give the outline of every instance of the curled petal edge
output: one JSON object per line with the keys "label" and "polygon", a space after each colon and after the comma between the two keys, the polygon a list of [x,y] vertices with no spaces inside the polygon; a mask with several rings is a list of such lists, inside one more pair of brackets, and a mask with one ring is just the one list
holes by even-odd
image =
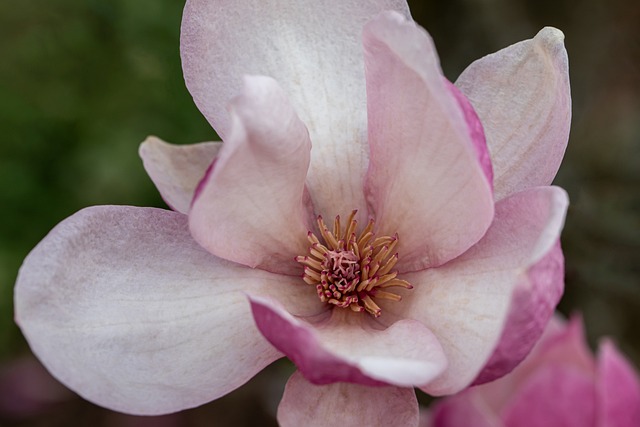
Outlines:
{"label": "curled petal edge", "polygon": [[312,207],[305,188],[305,178],[309,164],[311,145],[308,132],[292,107],[286,94],[274,79],[264,76],[245,76],[245,90],[230,103],[232,127],[219,154],[196,189],[189,215],[190,230],[195,240],[207,250],[218,257],[249,266],[280,274],[297,275],[300,268],[293,258],[307,251],[308,243],[306,237],[310,228]]}
{"label": "curled petal edge", "polygon": [[169,207],[178,212],[188,214],[191,203],[199,183],[214,160],[223,142],[208,142],[184,145],[176,145],[170,144],[154,136],[150,136],[140,145],[139,154],[142,159],[145,170]]}
{"label": "curled petal edge", "polygon": [[[290,315],[278,302],[271,299],[250,295],[251,308],[258,328],[268,341],[295,363],[307,380],[316,385],[323,385],[338,382],[346,382],[371,386],[381,386],[390,384],[402,387],[410,387],[427,383],[446,369],[447,362],[441,347],[434,335],[419,322],[411,320],[403,320],[396,322],[386,329],[381,329],[383,325],[376,325],[378,330],[362,327],[368,322],[368,318],[357,324],[365,315],[357,313],[347,321],[346,316],[354,313],[338,312],[338,319],[332,319],[333,311],[328,311],[310,320],[313,324]],[[414,354],[402,355],[387,353],[376,354],[379,346],[400,347],[404,343],[410,346]],[[356,319],[355,325],[347,325],[352,319]],[[389,345],[386,341],[401,338]]]}

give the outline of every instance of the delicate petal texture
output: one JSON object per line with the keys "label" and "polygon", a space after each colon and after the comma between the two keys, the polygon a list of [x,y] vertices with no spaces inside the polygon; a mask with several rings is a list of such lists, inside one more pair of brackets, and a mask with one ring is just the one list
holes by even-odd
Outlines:
{"label": "delicate petal texture", "polygon": [[309,383],[299,372],[295,372],[287,383],[283,397],[278,408],[278,422],[283,427],[324,427],[334,425],[338,425],[346,427],[412,427],[417,427],[419,420],[418,403],[413,389],[407,388],[385,387],[370,387],[354,384],[342,383],[320,386]]}
{"label": "delicate petal texture", "polygon": [[598,427],[635,427],[640,426],[640,379],[632,366],[624,358],[610,341],[606,340],[600,345],[598,363],[598,381],[597,385],[599,396],[599,412],[600,417]]}
{"label": "delicate petal texture", "polygon": [[440,345],[431,332],[418,322],[410,320],[399,321],[385,329],[370,317],[335,308],[321,319],[313,319],[315,326],[291,315],[274,301],[258,298],[251,298],[253,313],[259,329],[268,340],[294,362],[305,377],[314,384],[325,384],[342,381],[368,385],[380,385],[381,381],[391,384],[408,387],[429,382],[444,370],[447,364]]}
{"label": "delicate petal texture", "polygon": [[[551,317],[563,293],[564,287],[564,257],[558,240],[551,250],[539,261],[528,270],[528,279],[519,281],[513,293],[508,317],[498,345],[483,370],[473,383],[480,384],[499,378],[512,370],[527,356],[541,335],[547,323]],[[559,207],[558,215],[564,215],[566,208]]]}
{"label": "delicate petal texture", "polygon": [[434,405],[431,417],[431,427],[503,427],[501,422],[484,403],[481,399],[476,398],[472,393],[464,392],[439,401]]}
{"label": "delicate petal texture", "polygon": [[401,317],[419,320],[434,333],[442,345],[449,364],[448,369],[434,381],[421,388],[428,393],[436,395],[454,393],[469,385],[478,374],[489,358],[506,323],[512,295],[517,296],[517,289],[535,287],[540,277],[535,265],[544,261],[549,253],[553,251],[563,224],[567,203],[566,194],[563,190],[553,187],[541,187],[519,193],[497,204],[494,222],[481,241],[460,257],[440,267],[403,275],[402,278],[413,284],[415,289],[406,291],[406,297],[399,303],[385,304],[382,309]]}
{"label": "delicate petal texture", "polygon": [[399,271],[413,271],[442,264],[464,252],[484,235],[493,218],[493,202],[490,180],[478,158],[477,147],[485,147],[480,125],[469,128],[463,109],[442,74],[436,52],[429,35],[414,23],[393,12],[387,12],[365,25],[364,37],[371,160],[366,180],[366,193],[375,215],[381,234],[399,234]]}
{"label": "delicate petal texture", "polygon": [[537,207],[539,216],[548,215],[556,220],[553,224],[554,228],[545,231],[551,236],[556,236],[556,242],[541,259],[535,259],[528,271],[526,280],[519,281],[513,293],[508,317],[498,345],[487,364],[474,383],[481,384],[498,378],[509,372],[523,360],[531,350],[542,334],[556,307],[564,291],[564,259],[559,239],[560,232],[564,223],[564,219],[568,205],[567,193],[558,187],[547,187],[546,191],[550,197],[546,206],[540,203]]}
{"label": "delicate petal texture", "polygon": [[473,62],[459,77],[455,84],[469,99],[482,121],[493,163],[495,196],[498,200],[523,189],[550,184],[558,170],[568,142],[571,114],[571,104],[567,55],[563,44],[564,36],[560,30],[548,27],[542,30],[532,39],[518,43]]}
{"label": "delicate petal texture", "polygon": [[504,427],[594,427],[596,400],[595,390],[591,379],[580,371],[560,366],[548,366],[534,373],[522,387],[502,414]]}
{"label": "delicate petal texture", "polygon": [[314,146],[308,180],[309,188],[318,213],[331,217],[358,208],[366,216],[362,184],[368,157],[366,142],[367,116],[361,37],[362,26],[372,17],[383,10],[397,10],[409,17],[408,6],[404,0],[299,0],[294,2],[281,0],[189,0],[186,4],[182,21],[181,52],[186,83],[198,107],[224,140],[231,130],[231,122],[225,110],[226,103],[240,90],[242,74],[258,74],[270,76],[279,82],[291,99],[294,107],[309,130]]}
{"label": "delicate petal texture", "polygon": [[470,102],[458,88],[444,77],[444,82],[448,89],[455,98],[464,115],[473,147],[477,158],[489,184],[493,187],[493,170],[490,155],[481,121]]}
{"label": "delicate petal texture", "polygon": [[189,235],[186,216],[174,212],[150,208],[118,207],[95,207],[83,210],[59,224],[27,257],[20,271],[15,291],[16,319],[34,352],[54,376],[88,400],[117,411],[139,414],[162,414],[196,406],[221,396],[241,385],[272,361],[281,356],[260,334],[254,325],[244,291],[270,294],[282,292],[278,298],[288,297],[298,300],[295,307],[301,315],[310,315],[318,311],[312,304],[314,295],[305,295],[306,289],[294,285],[298,279],[279,276],[260,270],[253,270],[215,258],[201,248]]}
{"label": "delicate petal texture", "polygon": [[303,201],[305,176],[309,165],[310,143],[307,130],[291,107],[285,95],[273,79],[267,77],[247,76],[243,94],[231,102],[232,127],[216,160],[198,187],[189,216],[190,229],[195,239],[214,255],[252,267],[259,267],[271,271],[290,274],[301,274],[301,268],[294,260],[294,256],[306,253],[308,245],[307,236],[311,214]]}
{"label": "delicate petal texture", "polygon": [[186,145],[175,145],[169,144],[151,135],[142,143],[139,150],[145,169],[167,204],[173,209],[182,213],[188,213],[195,189],[218,152],[222,144],[218,142],[210,142]]}

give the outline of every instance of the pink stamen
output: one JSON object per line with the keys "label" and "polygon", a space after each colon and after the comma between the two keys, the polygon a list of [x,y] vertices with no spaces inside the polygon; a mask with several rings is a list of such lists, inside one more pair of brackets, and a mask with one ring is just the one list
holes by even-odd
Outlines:
{"label": "pink stamen", "polygon": [[396,278],[398,271],[391,271],[398,259],[398,254],[392,252],[398,241],[398,236],[376,236],[373,230],[375,223],[372,218],[360,233],[356,233],[357,223],[355,217],[356,211],[352,211],[343,230],[339,215],[335,220],[331,231],[320,215],[317,222],[323,242],[310,231],[308,235],[310,246],[308,255],[295,257],[295,260],[305,266],[303,277],[304,282],[315,286],[321,301],[342,308],[349,308],[355,312],[366,311],[377,318],[382,311],[373,299],[401,300],[401,296],[381,288],[399,287],[407,289],[413,288],[408,282]]}

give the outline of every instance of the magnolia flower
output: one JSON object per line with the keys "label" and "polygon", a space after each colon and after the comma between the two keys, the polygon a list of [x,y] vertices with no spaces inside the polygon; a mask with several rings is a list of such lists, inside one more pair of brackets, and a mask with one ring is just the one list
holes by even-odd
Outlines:
{"label": "magnolia flower", "polygon": [[601,340],[596,361],[585,341],[581,319],[576,316],[567,324],[557,319],[550,323],[542,338],[522,364],[508,375],[492,383],[470,388],[459,394],[438,402],[434,409],[430,426],[435,427],[497,427],[506,426],[531,427],[535,426],[558,427],[634,427],[640,425],[640,379],[633,368],[610,340]]}
{"label": "magnolia flower", "polygon": [[504,374],[524,358],[541,333],[563,290],[563,257],[558,241],[568,201],[564,190],[548,186],[556,174],[569,136],[570,106],[567,60],[561,31],[547,27],[534,37],[474,62],[452,85],[443,77],[431,37],[411,20],[406,3],[398,0],[254,1],[189,0],[183,13],[181,51],[186,82],[195,102],[224,141],[176,147],[150,137],[139,149],[147,171],[172,210],[108,206],[84,209],[61,223],[26,257],[15,290],[16,318],[32,348],[52,374],[88,400],[118,411],[139,414],[161,414],[196,406],[233,391],[273,361],[286,355],[299,369],[288,382],[278,417],[283,425],[324,425],[337,418],[345,425],[416,425],[418,408],[413,386],[433,395],[449,394]]}

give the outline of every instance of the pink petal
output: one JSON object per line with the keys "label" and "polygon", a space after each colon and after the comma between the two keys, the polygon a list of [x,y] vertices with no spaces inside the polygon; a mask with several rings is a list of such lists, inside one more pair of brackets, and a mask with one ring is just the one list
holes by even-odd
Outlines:
{"label": "pink petal", "polygon": [[[519,297],[519,289],[539,289],[539,284],[546,276],[539,271],[538,263],[547,259],[549,253],[555,253],[555,245],[562,227],[567,205],[566,193],[561,189],[554,187],[541,187],[519,193],[497,204],[494,222],[481,241],[460,257],[440,267],[403,275],[402,279],[414,284],[414,289],[403,292],[403,302],[383,305],[382,309],[401,317],[419,320],[434,333],[442,345],[449,364],[447,370],[433,382],[421,388],[428,393],[436,395],[455,393],[470,384],[490,357],[505,327],[511,327],[508,321],[521,320],[523,347],[533,343],[528,342],[536,339],[526,327],[525,318],[512,318],[510,303],[512,296]],[[529,306],[522,304],[522,310],[529,310]],[[543,296],[538,295],[538,300],[544,300]],[[518,344],[511,342],[514,347]]]}
{"label": "pink petal", "polygon": [[321,318],[304,320],[293,316],[275,301],[262,298],[251,297],[251,301],[254,317],[259,329],[272,344],[290,358],[306,378],[313,383],[321,385],[341,381],[369,385],[378,385],[385,383],[408,387],[430,381],[443,371],[447,364],[440,345],[431,332],[418,322],[410,320],[398,321],[386,329],[366,314],[349,312],[345,309],[334,309]]}
{"label": "pink petal", "polygon": [[249,291],[260,294],[281,291],[287,298],[284,303],[298,302],[295,307],[303,315],[314,314],[318,309],[306,288],[292,285],[298,280],[244,267],[215,258],[198,246],[189,235],[186,216],[161,209],[105,206],[85,209],[59,224],[27,257],[20,271],[15,290],[16,319],[35,354],[55,377],[85,398],[102,406],[122,412],[146,415],[168,413],[199,405],[228,393],[244,383],[265,366],[281,356],[260,334],[254,324],[244,292]]}
{"label": "pink petal", "polygon": [[[442,75],[435,49],[429,35],[414,23],[393,12],[380,15],[365,26],[364,37],[371,160],[367,174],[366,190],[382,234],[399,234],[400,271],[411,271],[441,264],[461,254],[479,240],[487,230],[493,217],[493,202],[490,180],[478,158],[478,147],[485,147],[479,122],[467,123],[465,114],[470,108],[467,103],[457,101],[463,96],[449,89],[449,84]],[[468,117],[472,122],[476,115],[468,112]]]}
{"label": "pink petal", "polygon": [[409,388],[385,387],[370,387],[353,384],[339,383],[321,386],[314,385],[308,382],[299,372],[295,372],[287,383],[283,397],[278,408],[278,422],[283,427],[323,427],[333,425],[360,427],[365,426],[377,427],[400,426],[405,427],[418,426],[419,417],[418,404],[414,391]]}
{"label": "pink petal", "polygon": [[361,40],[362,26],[373,16],[383,10],[397,10],[409,17],[408,6],[404,0],[331,0],[320,2],[313,0],[259,2],[244,0],[227,1],[189,0],[186,4],[182,23],[181,50],[185,79],[197,105],[224,140],[232,128],[231,121],[225,110],[226,103],[241,89],[241,75],[259,74],[273,77],[281,84],[309,131],[314,145],[308,179],[309,188],[318,212],[328,217],[347,213],[357,207],[366,219],[362,182],[368,159],[366,143],[366,100]]}
{"label": "pink petal", "polygon": [[599,420],[598,427],[635,427],[640,426],[640,381],[637,373],[632,366],[616,348],[611,341],[606,340],[601,343],[598,358],[598,378],[597,389],[599,402]]}
{"label": "pink petal", "polygon": [[553,363],[570,365],[587,373],[593,373],[595,369],[595,365],[591,351],[586,341],[582,319],[580,315],[574,315],[567,324],[556,330],[558,321],[557,317],[553,317],[547,325],[543,335],[530,353],[532,357],[527,357],[526,361],[519,365],[519,373],[524,367],[526,371],[532,371],[545,364]]}
{"label": "pink petal", "polygon": [[562,160],[568,140],[571,116],[571,103],[567,54],[563,44],[564,36],[561,31],[547,26],[532,39],[515,44],[472,63],[459,77],[456,84],[469,99],[482,121],[493,163],[495,194],[497,200],[527,188],[550,184],[555,176]]}
{"label": "pink petal", "polygon": [[286,96],[275,81],[267,77],[247,76],[243,94],[231,102],[233,125],[216,160],[198,187],[189,216],[190,228],[195,240],[216,256],[249,266],[291,274],[301,274],[302,269],[294,260],[295,256],[306,253],[308,249],[307,233],[311,226],[307,224],[311,214],[303,200],[305,178],[309,162],[310,143],[307,130],[289,104]]}
{"label": "pink petal", "polygon": [[464,115],[466,121],[476,157],[491,187],[493,186],[493,170],[490,155],[486,141],[482,124],[476,112],[469,101],[455,85],[445,78],[443,79],[448,89],[455,98]]}
{"label": "pink petal", "polygon": [[510,372],[527,356],[542,333],[562,295],[564,288],[564,259],[560,245],[559,240],[545,257],[528,269],[527,276],[518,282],[513,293],[505,328],[502,333],[499,343],[484,369],[473,384],[481,384],[496,379]]}
{"label": "pink petal", "polygon": [[536,372],[514,397],[510,405],[504,411],[502,415],[505,427],[585,427],[594,426],[595,412],[595,390],[592,380],[583,373],[570,367],[556,366],[551,365]]}
{"label": "pink petal", "polygon": [[[547,201],[541,200],[530,209],[536,209],[539,217],[547,215],[551,218],[552,229],[544,230],[549,236],[542,236],[542,240],[555,235],[557,240],[541,258],[532,260],[526,273],[520,277],[512,294],[508,317],[499,342],[487,364],[474,383],[481,384],[498,378],[509,372],[527,356],[542,334],[556,307],[564,291],[564,259],[559,239],[568,203],[566,192],[556,187],[549,187],[548,193],[550,197]],[[518,199],[519,193],[509,199]],[[543,187],[531,191],[539,191]]]}
{"label": "pink petal", "polygon": [[173,209],[182,213],[188,213],[189,209],[196,187],[217,154],[222,144],[218,142],[213,142],[185,145],[175,145],[169,144],[151,135],[142,143],[139,150],[145,169],[166,202]]}
{"label": "pink petal", "polygon": [[433,412],[431,416],[431,427],[502,427],[502,423],[490,409],[477,396],[472,388],[461,393],[436,402],[433,408]]}
{"label": "pink petal", "polygon": [[594,379],[595,366],[592,354],[585,340],[581,317],[577,316],[572,317],[571,321],[567,324],[557,316],[554,316],[548,324],[542,336],[528,355],[513,371],[497,380],[490,382],[479,387],[473,387],[468,389],[476,394],[476,399],[482,399],[486,405],[498,413],[507,404],[524,384],[539,370],[551,365],[556,366],[568,366],[584,374],[586,378]]}

